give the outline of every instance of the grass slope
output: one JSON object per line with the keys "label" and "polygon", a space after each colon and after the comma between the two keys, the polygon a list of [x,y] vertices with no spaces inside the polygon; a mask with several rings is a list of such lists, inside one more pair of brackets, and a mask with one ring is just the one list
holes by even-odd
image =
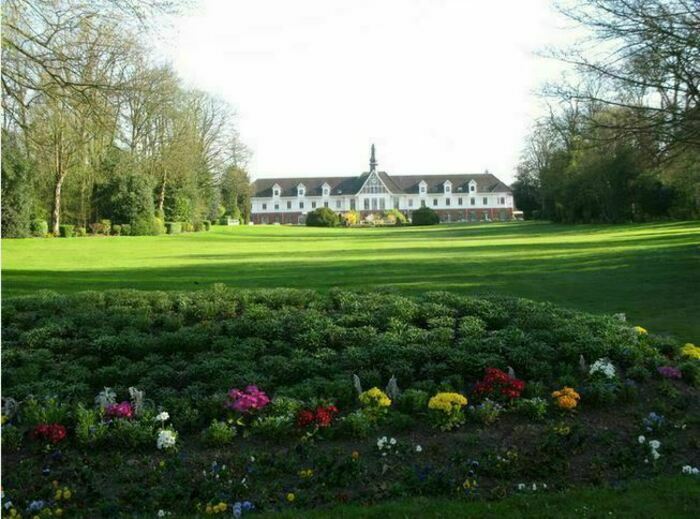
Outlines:
{"label": "grass slope", "polygon": [[326,289],[333,286],[358,287],[392,286],[408,293],[436,289],[472,293],[495,293],[526,297],[598,313],[626,312],[631,320],[657,332],[671,332],[689,341],[700,342],[700,222],[682,222],[609,226],[593,225],[569,226],[530,222],[481,225],[445,225],[429,228],[327,229],[275,226],[229,228],[215,227],[211,232],[153,237],[3,240],[3,296],[14,296],[46,288],[64,292],[118,288],[159,289],[192,289],[220,282],[239,287],[296,287]]}
{"label": "grass slope", "polygon": [[426,518],[516,518],[529,517],[548,518],[615,517],[651,517],[684,518],[697,517],[697,512],[700,507],[700,486],[695,478],[678,476],[635,482],[618,489],[607,488],[583,489],[559,493],[509,497],[497,502],[467,502],[455,500],[416,498],[381,504],[370,507],[354,505],[339,506],[331,509],[298,513],[264,514],[260,517],[281,519],[303,517],[309,519],[332,517],[342,519],[383,519],[417,517]]}

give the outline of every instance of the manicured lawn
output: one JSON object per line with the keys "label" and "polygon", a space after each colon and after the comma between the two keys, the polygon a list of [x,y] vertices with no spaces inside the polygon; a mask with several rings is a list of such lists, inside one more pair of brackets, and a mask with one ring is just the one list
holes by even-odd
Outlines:
{"label": "manicured lawn", "polygon": [[470,517],[475,518],[510,518],[533,517],[545,518],[618,517],[659,517],[688,518],[695,517],[700,506],[700,486],[696,478],[679,476],[634,482],[617,489],[608,488],[584,489],[559,493],[549,493],[510,497],[497,502],[467,502],[454,500],[418,498],[380,504],[372,507],[353,505],[340,506],[333,509],[296,513],[269,514],[261,517],[282,519],[299,517],[310,518],[334,517],[343,519],[370,518],[384,519],[413,517],[436,518]]}
{"label": "manicured lawn", "polygon": [[478,225],[445,225],[429,228],[318,229],[299,227],[267,226],[231,228],[215,227],[210,232],[150,237],[3,240],[3,297],[45,289],[67,292],[113,288],[161,289],[193,289],[219,282],[240,287],[299,287],[325,289],[333,286],[374,288],[391,286],[403,291],[447,290],[465,293],[499,293],[531,298],[597,313],[626,312],[630,321],[658,332],[671,332],[686,340],[700,342],[700,221],[612,226],[568,226],[543,223],[518,223]]}

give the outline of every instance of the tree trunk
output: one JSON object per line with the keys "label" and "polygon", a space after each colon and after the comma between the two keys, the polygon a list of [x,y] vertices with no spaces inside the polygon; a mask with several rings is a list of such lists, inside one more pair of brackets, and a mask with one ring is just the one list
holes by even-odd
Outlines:
{"label": "tree trunk", "polygon": [[61,174],[57,176],[54,192],[54,196],[52,218],[52,231],[55,237],[59,235],[60,216],[61,206],[61,194],[62,186],[65,176]]}
{"label": "tree trunk", "polygon": [[159,195],[158,207],[158,211],[162,214],[163,214],[164,208],[163,210],[164,204],[165,192],[166,188],[167,178],[167,173],[168,172],[164,171],[163,176],[161,187]]}

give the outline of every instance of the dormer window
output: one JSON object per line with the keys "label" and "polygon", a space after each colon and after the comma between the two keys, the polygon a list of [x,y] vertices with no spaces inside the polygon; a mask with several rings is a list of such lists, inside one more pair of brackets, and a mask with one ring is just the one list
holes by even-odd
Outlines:
{"label": "dormer window", "polygon": [[419,184],[419,194],[423,195],[427,193],[427,184],[425,181],[421,181]]}
{"label": "dormer window", "polygon": [[278,184],[274,184],[272,188],[273,197],[279,197],[281,193],[281,188]]}
{"label": "dormer window", "polygon": [[299,184],[297,187],[297,194],[300,198],[301,197],[305,196],[305,187],[303,184]]}
{"label": "dormer window", "polygon": [[452,185],[450,181],[447,181],[443,183],[444,189],[444,193],[446,194],[450,194],[452,191]]}
{"label": "dormer window", "polygon": [[473,180],[469,182],[469,192],[472,193],[476,192],[477,186],[475,181]]}
{"label": "dormer window", "polygon": [[329,196],[330,194],[330,186],[326,183],[324,183],[322,187],[322,192],[323,196]]}

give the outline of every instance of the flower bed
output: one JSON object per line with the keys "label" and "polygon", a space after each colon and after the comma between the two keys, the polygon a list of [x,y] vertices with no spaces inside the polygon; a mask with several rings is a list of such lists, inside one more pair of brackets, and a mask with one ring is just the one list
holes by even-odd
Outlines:
{"label": "flower bed", "polygon": [[497,498],[511,493],[553,490],[574,485],[670,472],[698,476],[698,390],[700,363],[687,345],[637,329],[617,318],[593,316],[522,300],[460,297],[441,292],[413,299],[390,294],[360,294],[336,291],[326,296],[300,291],[235,292],[219,288],[191,295],[121,291],[65,297],[47,294],[9,301],[4,307],[3,394],[3,412],[3,488],[16,514],[81,513],[89,516],[122,514],[249,515],[261,510],[294,509],[346,501],[369,502],[406,495],[448,495],[468,499]]}

